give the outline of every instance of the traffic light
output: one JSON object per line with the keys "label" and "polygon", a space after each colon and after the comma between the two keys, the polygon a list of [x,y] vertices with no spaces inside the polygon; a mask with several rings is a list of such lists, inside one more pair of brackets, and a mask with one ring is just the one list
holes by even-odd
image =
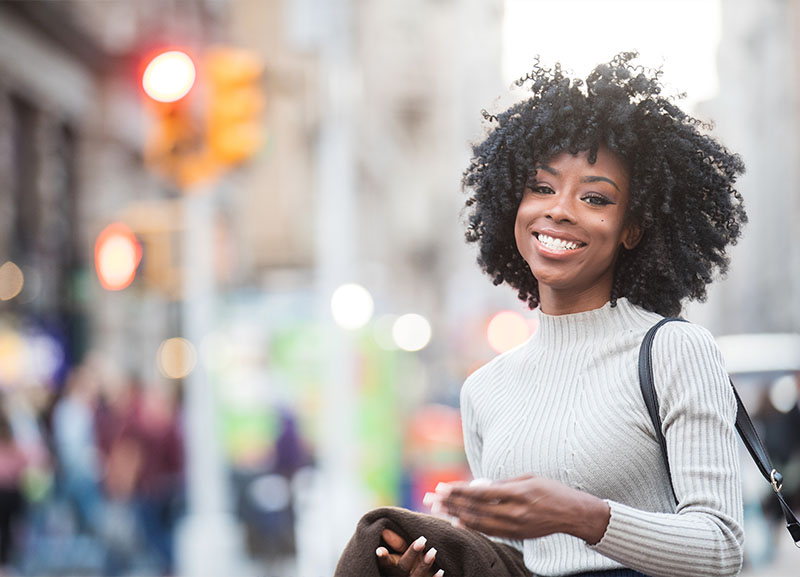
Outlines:
{"label": "traffic light", "polygon": [[160,53],[148,61],[141,78],[142,87],[146,95],[145,104],[153,121],[147,136],[145,146],[145,161],[148,166],[179,182],[184,159],[192,154],[197,147],[200,139],[193,117],[189,95],[195,83],[196,73],[194,62],[184,51],[168,50]]}
{"label": "traffic light", "polygon": [[261,85],[263,74],[263,64],[252,52],[228,47],[217,47],[208,52],[204,60],[205,72],[207,80],[205,109],[206,113],[206,142],[213,160],[223,166],[235,165],[253,156],[261,146],[262,140],[261,115],[264,105],[263,91]]}
{"label": "traffic light", "polygon": [[141,244],[128,226],[120,222],[116,222],[107,226],[99,235],[95,244],[95,266],[99,281],[102,287],[108,290],[116,291],[124,289],[132,283],[142,257],[142,249]]}
{"label": "traffic light", "polygon": [[184,218],[183,205],[180,199],[152,199],[132,201],[117,213],[117,218],[128,226],[140,244],[143,256],[141,262],[137,268],[136,275],[140,279],[139,286],[146,291],[158,292],[164,298],[176,300],[181,296],[181,267],[180,257]]}
{"label": "traffic light", "polygon": [[190,57],[184,52],[176,50],[170,50],[161,53],[152,58],[147,64],[142,76],[142,83],[144,91],[149,97],[158,102],[167,103],[177,102],[186,96],[194,85],[196,74],[194,63]]}
{"label": "traffic light", "polygon": [[[262,142],[261,115],[263,108],[262,80],[263,64],[252,52],[220,45],[207,51],[203,56],[198,71],[190,54],[177,50],[164,50],[148,60],[141,74],[142,87],[146,96],[145,104],[153,121],[146,140],[145,161],[148,166],[168,177],[184,190],[199,182],[207,181],[226,168],[241,163],[255,154]],[[196,77],[201,85],[195,88]]]}

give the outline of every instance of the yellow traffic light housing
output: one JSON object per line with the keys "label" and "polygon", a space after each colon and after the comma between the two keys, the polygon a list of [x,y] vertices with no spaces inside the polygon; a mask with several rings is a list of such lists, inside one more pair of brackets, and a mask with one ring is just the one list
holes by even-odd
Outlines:
{"label": "yellow traffic light housing", "polygon": [[262,87],[263,71],[263,64],[254,54],[248,51],[226,47],[217,47],[208,52],[204,61],[207,79],[206,126],[206,140],[212,159],[223,166],[235,165],[242,162],[253,156],[262,145],[261,115],[264,107],[264,100]]}
{"label": "yellow traffic light housing", "polygon": [[[185,51],[165,50],[150,60],[141,77],[143,90],[147,96],[144,103],[154,121],[148,133],[145,148],[145,161],[148,166],[170,178],[182,189],[214,177],[223,169],[241,163],[254,155],[262,145],[261,115],[264,107],[262,86],[263,64],[252,52],[221,46],[209,50],[204,55],[198,72],[191,57]],[[195,77],[203,84],[195,90]]]}

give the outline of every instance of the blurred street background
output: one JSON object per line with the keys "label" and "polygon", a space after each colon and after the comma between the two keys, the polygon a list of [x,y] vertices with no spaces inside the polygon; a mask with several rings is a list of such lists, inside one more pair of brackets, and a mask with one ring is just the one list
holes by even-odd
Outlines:
{"label": "blurred street background", "polygon": [[[728,366],[784,477],[786,498],[800,511],[800,117],[800,0],[369,0],[30,0],[0,2],[0,575],[130,575],[328,577],[363,511],[388,503],[422,510],[421,496],[441,481],[466,478],[457,397],[465,376],[489,359],[529,337],[537,316],[479,272],[473,249],[463,242],[461,174],[483,129],[481,110],[497,111],[522,95],[510,86],[529,70],[536,54],[581,76],[622,50],[639,50],[644,65],[663,68],[668,91],[688,93],[681,106],[715,125],[715,132],[748,166],[740,186],[750,218],[727,278],[713,286],[707,302],[688,306],[685,316],[706,326],[719,338]],[[747,541],[746,575],[796,576],[800,554],[779,522],[768,487],[743,454]]]}

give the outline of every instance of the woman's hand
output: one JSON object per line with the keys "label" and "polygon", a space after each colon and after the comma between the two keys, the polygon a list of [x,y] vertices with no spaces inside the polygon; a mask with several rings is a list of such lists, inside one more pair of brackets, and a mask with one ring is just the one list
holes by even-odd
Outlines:
{"label": "woman's hand", "polygon": [[566,533],[580,538],[591,544],[596,544],[604,535],[610,516],[610,509],[604,501],[594,496],[549,479],[531,476],[524,476],[488,484],[473,484],[461,483],[441,484],[437,491],[439,505],[436,509],[454,518],[456,523],[489,535],[513,539],[537,538],[555,533]]}
{"label": "woman's hand", "polygon": [[409,546],[401,536],[387,528],[382,531],[382,539],[392,551],[382,546],[377,548],[376,553],[381,574],[390,577],[443,577],[444,571],[440,569],[434,572],[433,566],[437,551],[433,546],[425,552],[426,538],[422,535]]}

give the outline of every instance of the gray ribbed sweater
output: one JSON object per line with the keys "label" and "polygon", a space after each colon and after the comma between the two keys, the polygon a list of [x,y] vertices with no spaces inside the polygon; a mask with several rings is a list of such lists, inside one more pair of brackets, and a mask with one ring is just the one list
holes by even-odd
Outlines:
{"label": "gray ribbed sweater", "polygon": [[660,329],[653,346],[655,384],[678,504],[674,503],[663,459],[640,390],[637,371],[639,347],[646,331],[662,317],[630,304],[626,299],[619,299],[617,305],[570,315],[551,316],[539,312],[539,328],[525,344],[499,356],[470,375],[461,392],[461,405],[466,453],[474,478],[502,479],[529,473],[554,479],[607,500],[612,514],[605,535],[595,547],[563,533],[517,543],[523,550],[526,565],[537,575],[555,576],[627,566],[654,577],[738,575],[742,560],[742,506],[735,424],[736,403],[719,352],[708,330],[688,323],[670,323]]}

